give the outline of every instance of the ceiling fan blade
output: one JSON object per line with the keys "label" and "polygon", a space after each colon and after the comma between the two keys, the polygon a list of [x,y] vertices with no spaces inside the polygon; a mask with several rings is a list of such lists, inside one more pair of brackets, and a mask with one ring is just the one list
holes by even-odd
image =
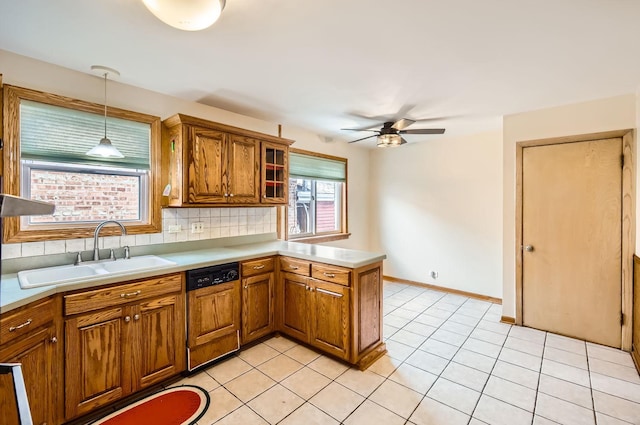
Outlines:
{"label": "ceiling fan blade", "polygon": [[420,129],[404,130],[397,132],[400,134],[442,134],[446,133],[444,128],[440,128],[438,129]]}
{"label": "ceiling fan blade", "polygon": [[375,134],[377,135],[373,135],[362,138],[348,142],[349,143],[353,143],[368,139],[373,137],[377,137],[379,135]]}
{"label": "ceiling fan blade", "polygon": [[402,118],[394,123],[391,127],[397,130],[402,130],[407,127],[415,123],[415,121],[410,119]]}
{"label": "ceiling fan blade", "polygon": [[373,132],[377,132],[380,130],[375,130],[368,128],[342,128],[341,131],[366,131]]}

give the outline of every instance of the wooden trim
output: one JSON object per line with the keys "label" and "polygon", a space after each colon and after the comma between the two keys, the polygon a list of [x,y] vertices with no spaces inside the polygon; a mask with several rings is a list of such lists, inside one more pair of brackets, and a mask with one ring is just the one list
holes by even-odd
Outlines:
{"label": "wooden trim", "polygon": [[446,287],[439,286],[431,284],[421,282],[398,278],[390,276],[383,276],[383,280],[387,281],[403,283],[411,285],[440,291],[453,294],[464,296],[471,298],[489,302],[502,305],[502,299],[488,296],[471,292],[464,291]]}
{"label": "wooden trim", "polygon": [[348,159],[347,158],[335,156],[327,154],[310,151],[296,148],[290,148],[288,152],[293,153],[304,155],[322,158],[336,161],[343,162],[347,164]]}
{"label": "wooden trim", "polygon": [[[521,141],[516,143],[516,242],[515,246],[516,254],[516,311],[515,324],[523,325],[523,295],[522,291],[523,279],[522,256],[523,233],[522,222],[523,188],[522,184],[523,174],[523,148],[529,147],[597,140],[609,138],[622,138],[622,150],[625,158],[622,176],[622,241],[621,287],[622,297],[621,304],[622,312],[628,319],[633,317],[633,251],[635,247],[635,191],[634,178],[636,165],[634,156],[635,146],[635,133],[631,128],[622,130],[535,140]],[[620,348],[627,351],[631,351],[632,329],[632,320],[625,320],[621,328],[622,335]]]}
{"label": "wooden trim", "polygon": [[[4,108],[3,105],[3,91],[2,74],[0,74],[0,141],[4,140],[3,139],[3,128],[4,130],[3,113]],[[3,153],[4,149],[0,148],[0,176],[3,176],[4,162],[4,155]],[[2,187],[0,187],[0,193],[5,193]]]}
{"label": "wooden trim", "polygon": [[[53,94],[13,86],[5,85],[2,89],[5,101],[3,107],[6,120],[3,125],[5,147],[2,157],[7,167],[4,182],[4,193],[20,196],[20,158],[19,107],[21,98],[33,101],[102,115],[104,111],[104,105],[97,104]],[[128,235],[160,232],[162,227],[160,199],[161,185],[161,160],[160,156],[161,130],[161,122],[159,117],[112,107],[108,107],[108,116],[149,124],[151,132],[150,146],[151,154],[149,189],[149,213],[148,222],[136,224],[125,224]],[[92,237],[96,224],[56,223],[55,228],[43,229],[21,229],[20,217],[10,217],[5,219],[2,238],[4,243],[24,242]],[[112,229],[105,229],[103,235],[120,235]]]}
{"label": "wooden trim", "polygon": [[632,360],[634,361],[634,364],[639,374],[640,374],[640,354],[638,351],[638,347],[637,347],[634,345],[632,350],[631,353]]}
{"label": "wooden trim", "polygon": [[289,239],[290,242],[295,242],[311,244],[328,242],[333,241],[347,239],[350,237],[351,233],[336,233],[338,234],[323,235],[310,237]]}
{"label": "wooden trim", "polygon": [[500,322],[508,324],[515,325],[515,318],[508,316],[501,316],[501,318]]}

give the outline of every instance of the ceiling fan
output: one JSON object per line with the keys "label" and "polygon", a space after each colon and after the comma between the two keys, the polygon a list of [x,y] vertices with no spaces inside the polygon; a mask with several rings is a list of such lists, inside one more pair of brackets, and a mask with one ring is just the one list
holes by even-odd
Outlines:
{"label": "ceiling fan", "polygon": [[373,137],[377,137],[377,147],[390,147],[399,146],[408,142],[400,135],[407,134],[443,134],[446,130],[442,128],[426,129],[412,129],[406,130],[404,129],[417,122],[414,120],[403,118],[395,122],[385,122],[382,126],[380,130],[360,129],[343,129],[341,130],[356,131],[371,131],[377,133],[373,135],[348,142],[353,143],[368,139]]}

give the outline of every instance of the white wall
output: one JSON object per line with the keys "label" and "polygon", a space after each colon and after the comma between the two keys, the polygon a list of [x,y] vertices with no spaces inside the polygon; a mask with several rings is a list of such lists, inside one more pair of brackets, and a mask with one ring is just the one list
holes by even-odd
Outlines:
{"label": "white wall", "polygon": [[[102,78],[90,74],[90,64],[87,65],[87,72],[79,72],[0,50],[0,72],[3,76],[3,83],[53,93],[100,104],[104,102],[104,83]],[[278,123],[267,122],[220,109],[127,85],[114,81],[108,81],[108,102],[109,106],[155,115],[164,119],[176,113],[181,113],[277,136]],[[328,144],[319,136],[306,130],[289,126],[284,123],[282,136],[296,140],[294,147],[349,158],[349,183],[360,190],[349,191],[349,204],[350,230],[353,235],[349,240],[330,243],[339,246],[360,249],[369,249],[368,234],[369,221],[366,206],[368,202],[368,155],[366,150],[339,142]],[[163,224],[179,222],[187,226],[194,221],[212,222],[211,228],[202,235],[197,235],[198,239],[271,232],[275,230],[275,208],[242,208],[235,212],[229,208],[213,208],[221,213],[220,221],[215,220],[217,213],[205,209],[179,210],[169,209],[163,210]],[[80,250],[82,245],[88,244],[87,240],[37,242],[33,244],[8,244],[3,246],[3,258],[10,258]],[[166,228],[164,233],[149,235],[130,236],[122,240],[106,238],[104,243],[111,246],[126,245],[139,245],[187,240],[191,240],[197,236],[187,233],[175,235],[166,233]],[[213,223],[220,223],[216,231]],[[228,223],[223,217],[229,216]]]}
{"label": "white wall", "polygon": [[503,277],[503,315],[515,318],[515,161],[516,143],[522,141],[627,129],[636,128],[636,98],[634,94],[620,96],[507,116],[503,119],[503,173]]}
{"label": "white wall", "polygon": [[[370,176],[372,223],[372,247],[387,254],[388,258],[385,262],[385,275],[501,298],[502,292],[501,276],[502,200],[502,133],[496,131],[451,139],[443,139],[411,143],[398,148],[377,149],[371,153]],[[428,275],[431,270],[438,271],[439,277],[435,280]]]}

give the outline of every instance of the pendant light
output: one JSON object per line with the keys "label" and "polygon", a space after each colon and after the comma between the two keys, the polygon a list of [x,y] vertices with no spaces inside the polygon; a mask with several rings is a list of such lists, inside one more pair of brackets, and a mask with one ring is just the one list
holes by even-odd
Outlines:
{"label": "pendant light", "polygon": [[153,13],[156,17],[165,23],[177,29],[189,31],[196,31],[205,29],[209,27],[218,20],[226,4],[226,0],[142,0],[147,9]]}
{"label": "pendant light", "polygon": [[111,142],[107,137],[107,80],[109,75],[116,77],[120,75],[118,71],[104,66],[92,65],[91,69],[93,73],[104,76],[104,137],[100,140],[99,144],[94,147],[86,153],[87,156],[109,158],[124,158],[124,156]]}

